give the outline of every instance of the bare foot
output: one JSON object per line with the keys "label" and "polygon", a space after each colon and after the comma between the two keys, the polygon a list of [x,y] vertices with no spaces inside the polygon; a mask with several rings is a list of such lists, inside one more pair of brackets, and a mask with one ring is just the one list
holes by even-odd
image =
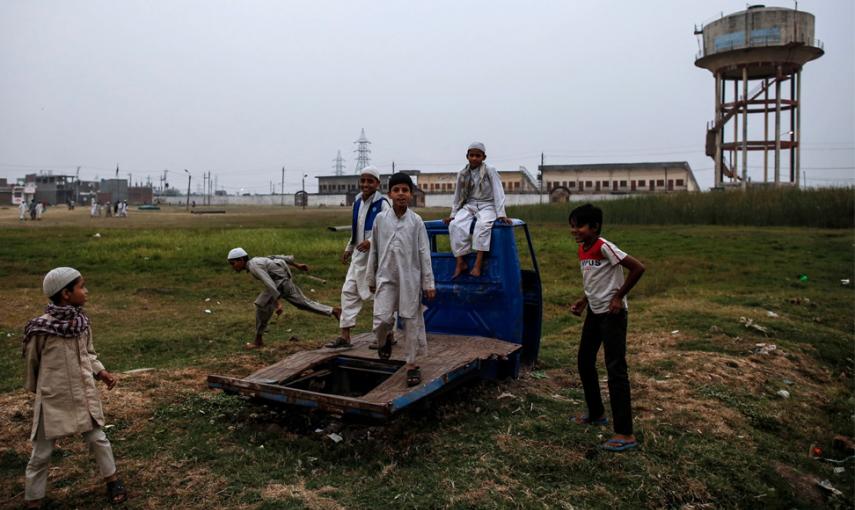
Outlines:
{"label": "bare foot", "polygon": [[460,258],[457,263],[453,274],[452,279],[454,279],[464,272],[468,267],[464,261]]}
{"label": "bare foot", "polygon": [[469,274],[474,277],[480,277],[481,275],[481,268],[476,266],[476,267],[472,269],[472,270]]}
{"label": "bare foot", "polygon": [[331,314],[336,320],[340,320],[341,312],[342,311],[340,307],[334,307],[331,313]]}

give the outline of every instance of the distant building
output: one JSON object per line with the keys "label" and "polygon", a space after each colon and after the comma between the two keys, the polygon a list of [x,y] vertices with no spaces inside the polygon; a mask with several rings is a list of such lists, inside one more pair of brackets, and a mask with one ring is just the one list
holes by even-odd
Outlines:
{"label": "distant building", "polygon": [[144,204],[153,204],[153,190],[151,186],[128,187],[128,196],[127,200],[129,204],[139,205]]}
{"label": "distant building", "polygon": [[99,185],[97,197],[99,201],[104,202],[109,201],[113,203],[123,200],[128,200],[128,181],[125,179],[101,179]]}
{"label": "distant building", "polygon": [[637,163],[582,164],[570,165],[544,165],[539,167],[543,180],[544,192],[549,194],[551,201],[567,201],[570,195],[581,194],[638,194],[680,192],[696,192],[700,190],[691,168],[687,162],[647,162]]}
{"label": "distant building", "polygon": [[[427,194],[452,194],[454,191],[459,171],[449,172],[423,173],[419,175],[419,187]],[[538,187],[535,180],[524,170],[517,170],[515,171],[499,171],[499,175],[501,180],[503,189],[506,194],[529,194],[538,192]]]}
{"label": "distant building", "polygon": [[[359,175],[334,175],[330,176],[317,176],[318,182],[318,195],[345,195],[345,205],[351,205],[356,197],[360,192],[359,185]],[[420,183],[421,176],[427,174],[423,174],[418,170],[400,170],[412,177],[416,185],[416,189],[414,193],[414,201],[413,206],[421,208],[424,204],[424,192],[421,188]],[[388,181],[392,174],[381,174],[381,183],[380,188],[384,193],[388,193]]]}
{"label": "distant building", "polygon": [[28,174],[25,178],[26,183],[32,183],[36,185],[35,196],[35,200],[53,205],[65,203],[70,200],[75,200],[76,194],[76,189],[74,183],[75,177],[67,175],[55,175],[48,171],[37,174]]}

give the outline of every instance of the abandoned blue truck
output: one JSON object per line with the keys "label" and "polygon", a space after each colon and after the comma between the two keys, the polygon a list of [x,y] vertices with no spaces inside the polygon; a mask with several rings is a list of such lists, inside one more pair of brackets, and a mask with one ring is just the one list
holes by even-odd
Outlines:
{"label": "abandoned blue truck", "polygon": [[370,332],[353,337],[354,348],[345,351],[325,348],[299,352],[243,378],[208,375],[208,386],[230,392],[339,414],[387,418],[416,402],[443,392],[472,379],[497,379],[518,376],[521,366],[536,361],[540,345],[542,314],[542,291],[540,274],[528,227],[523,221],[513,220],[512,224],[496,224],[493,229],[491,250],[481,277],[477,278],[464,274],[452,280],[455,259],[449,247],[447,226],[440,220],[426,222],[437,293],[435,300],[426,303],[425,317],[429,355],[419,359],[423,383],[413,387],[406,386],[402,347],[396,347],[390,359],[382,360],[368,347],[374,336]]}

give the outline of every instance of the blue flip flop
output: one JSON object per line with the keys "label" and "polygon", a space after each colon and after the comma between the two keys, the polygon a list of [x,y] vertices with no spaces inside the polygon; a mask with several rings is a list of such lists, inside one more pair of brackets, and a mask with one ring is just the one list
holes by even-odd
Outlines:
{"label": "blue flip flop", "polygon": [[581,416],[574,416],[570,418],[573,422],[579,425],[594,425],[603,426],[608,425],[609,421],[605,415],[601,418],[592,420],[589,415],[583,415]]}
{"label": "blue flip flop", "polygon": [[609,440],[605,443],[600,446],[601,449],[608,451],[616,452],[620,452],[635,448],[638,446],[638,442],[634,440],[627,440],[616,438],[614,438]]}

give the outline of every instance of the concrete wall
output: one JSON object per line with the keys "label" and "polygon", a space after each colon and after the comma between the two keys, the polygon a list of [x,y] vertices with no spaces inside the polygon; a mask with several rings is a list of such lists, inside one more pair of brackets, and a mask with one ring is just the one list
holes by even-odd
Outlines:
{"label": "concrete wall", "polygon": [[710,23],[703,28],[704,56],[746,47],[783,46],[792,43],[814,44],[814,16],[807,12],[784,8],[756,8],[732,14]]}
{"label": "concrete wall", "polygon": [[[275,206],[280,206],[283,200],[282,195],[253,195],[251,196],[215,196],[211,197],[211,206],[240,205]],[[309,194],[308,199],[307,207],[339,207],[341,203],[346,203],[346,194],[327,195]],[[179,205],[186,205],[186,196],[161,196],[154,198],[162,204]],[[295,201],[294,194],[284,194],[284,205],[294,207]],[[190,200],[195,200],[198,207],[203,206],[205,197],[191,195]]]}

